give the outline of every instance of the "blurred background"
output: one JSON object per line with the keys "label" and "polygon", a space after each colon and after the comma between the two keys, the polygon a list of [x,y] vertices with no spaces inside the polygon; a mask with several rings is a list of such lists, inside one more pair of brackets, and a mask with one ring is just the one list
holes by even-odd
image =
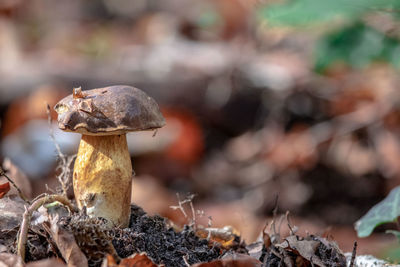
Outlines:
{"label": "blurred background", "polygon": [[[301,231],[333,237],[344,251],[350,251],[356,239],[359,243],[358,252],[383,256],[396,242],[393,237],[379,233],[365,239],[357,239],[352,225],[370,208],[385,197],[392,188],[400,184],[400,103],[399,78],[400,56],[400,5],[399,1],[343,0],[330,1],[312,0],[283,1],[243,0],[134,0],[95,1],[1,0],[0,5],[0,115],[1,123],[0,152],[2,164],[28,195],[33,196],[60,187],[56,178],[58,159],[46,115],[46,103],[53,107],[62,97],[72,93],[72,88],[81,86],[83,90],[119,84],[132,85],[145,91],[159,103],[168,124],[153,137],[152,133],[128,134],[128,143],[135,171],[133,201],[152,214],[158,213],[180,224],[185,223],[184,215],[169,207],[183,199],[189,194],[195,194],[194,203],[198,223],[206,225],[210,216],[214,227],[233,225],[249,243],[255,240],[266,223],[270,222],[275,206],[282,213],[290,211],[292,223]],[[54,122],[52,128],[64,154],[72,155],[77,152],[80,135],[60,132]]]}

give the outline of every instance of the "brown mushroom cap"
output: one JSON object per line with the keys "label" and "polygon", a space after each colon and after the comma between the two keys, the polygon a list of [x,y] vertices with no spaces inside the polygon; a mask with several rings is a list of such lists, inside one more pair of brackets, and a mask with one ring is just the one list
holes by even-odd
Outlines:
{"label": "brown mushroom cap", "polygon": [[134,131],[150,130],[159,128],[165,125],[165,120],[161,113],[157,104],[154,100],[141,90],[130,86],[121,85],[107,87],[83,91],[77,95],[69,95],[57,103],[54,108],[58,114],[58,125],[61,130],[79,133],[87,135],[112,135],[123,134],[127,132]]}

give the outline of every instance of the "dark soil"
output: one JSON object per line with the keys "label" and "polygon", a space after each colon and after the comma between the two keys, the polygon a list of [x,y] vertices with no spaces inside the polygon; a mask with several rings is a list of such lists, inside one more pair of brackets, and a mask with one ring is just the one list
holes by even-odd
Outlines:
{"label": "dark soil", "polygon": [[198,238],[191,227],[185,226],[183,230],[179,232],[174,231],[174,229],[166,225],[165,219],[159,216],[149,216],[140,208],[136,206],[132,206],[130,224],[129,228],[117,230],[113,242],[115,248],[120,257],[124,258],[129,256],[136,252],[146,252],[149,257],[157,264],[163,263],[166,267],[171,266],[178,266],[186,267],[185,259],[190,264],[202,262],[207,262],[217,258],[222,254],[222,249],[218,246],[209,246],[207,240]]}

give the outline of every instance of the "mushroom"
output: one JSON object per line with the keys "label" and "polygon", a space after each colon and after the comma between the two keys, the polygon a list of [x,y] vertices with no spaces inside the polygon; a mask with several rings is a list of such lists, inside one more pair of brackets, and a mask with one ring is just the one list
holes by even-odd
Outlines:
{"label": "mushroom", "polygon": [[83,91],[79,88],[74,88],[73,94],[66,97],[57,103],[54,108],[58,114],[58,125],[61,130],[82,134],[78,152],[73,171],[73,185],[76,202],[80,209],[86,207],[87,214],[91,217],[102,217],[107,219],[109,226],[127,227],[129,223],[132,183],[132,167],[127,145],[126,133],[133,131],[155,130],[165,125],[165,121],[156,102],[144,92],[131,86],[119,85]]}

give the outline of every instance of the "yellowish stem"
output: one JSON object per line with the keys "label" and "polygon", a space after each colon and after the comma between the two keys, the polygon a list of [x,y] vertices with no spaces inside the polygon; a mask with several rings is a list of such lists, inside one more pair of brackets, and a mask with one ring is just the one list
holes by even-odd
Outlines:
{"label": "yellowish stem", "polygon": [[129,223],[132,181],[132,167],[125,134],[120,135],[100,136],[83,135],[80,143],[78,152],[74,167],[73,179],[73,183],[75,198],[80,209],[86,206],[87,214],[91,217],[102,217],[108,220],[110,226],[127,227]]}

